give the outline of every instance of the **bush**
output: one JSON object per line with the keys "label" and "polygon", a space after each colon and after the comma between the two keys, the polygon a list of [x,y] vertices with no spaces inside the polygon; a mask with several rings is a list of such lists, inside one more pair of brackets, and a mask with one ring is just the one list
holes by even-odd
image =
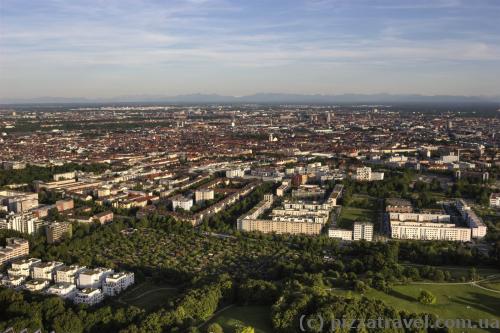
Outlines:
{"label": "bush", "polygon": [[223,333],[223,328],[217,323],[211,323],[207,328],[207,333]]}
{"label": "bush", "polygon": [[431,293],[425,290],[422,290],[419,297],[418,296],[418,301],[423,304],[428,305],[436,303],[436,297]]}

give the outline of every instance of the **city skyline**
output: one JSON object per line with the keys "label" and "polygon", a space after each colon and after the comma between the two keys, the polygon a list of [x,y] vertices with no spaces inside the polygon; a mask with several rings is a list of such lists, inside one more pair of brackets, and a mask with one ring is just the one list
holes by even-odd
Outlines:
{"label": "city skyline", "polygon": [[500,13],[500,5],[492,1],[478,1],[473,4],[457,0],[421,1],[414,3],[402,3],[398,1],[337,1],[321,0],[254,2],[216,0],[148,1],[108,1],[104,2],[58,1],[31,2],[2,0],[0,4],[0,99],[27,99],[47,96],[69,98],[109,98],[138,95],[172,96],[195,93],[237,96],[260,93],[319,94],[333,95],[351,93],[369,94],[478,95],[495,96],[500,89],[500,24],[497,19]]}

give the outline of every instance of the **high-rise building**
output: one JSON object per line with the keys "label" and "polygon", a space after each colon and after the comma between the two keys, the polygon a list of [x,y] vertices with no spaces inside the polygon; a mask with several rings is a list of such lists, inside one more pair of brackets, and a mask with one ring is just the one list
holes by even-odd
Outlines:
{"label": "high-rise building", "polygon": [[65,236],[70,237],[72,232],[72,227],[70,223],[59,222],[55,222],[50,224],[45,227],[47,241],[50,245],[51,244],[55,243],[63,239]]}
{"label": "high-rise building", "polygon": [[7,238],[5,247],[0,249],[0,265],[2,265],[13,260],[20,258],[29,254],[29,244],[28,240],[23,239],[19,238]]}
{"label": "high-rise building", "polygon": [[361,240],[372,241],[373,237],[373,225],[372,223],[362,222],[355,222],[354,225],[353,236],[353,240]]}

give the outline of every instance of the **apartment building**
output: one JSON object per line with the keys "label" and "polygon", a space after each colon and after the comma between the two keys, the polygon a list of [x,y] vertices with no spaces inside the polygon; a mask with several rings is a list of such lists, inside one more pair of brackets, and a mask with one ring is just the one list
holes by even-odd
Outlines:
{"label": "apartment building", "polygon": [[104,294],[102,293],[100,289],[92,288],[84,288],[76,293],[73,299],[74,303],[79,304],[85,304],[91,306],[95,305],[103,301],[104,298]]}
{"label": "apartment building", "polygon": [[58,268],[55,275],[55,282],[58,283],[70,283],[75,284],[77,281],[78,274],[83,271],[86,270],[86,267],[75,265],[67,266],[65,265]]}
{"label": "apartment building", "polygon": [[355,222],[353,228],[353,240],[358,241],[356,240],[361,240],[372,241],[373,239],[373,225],[372,223],[362,222]]}
{"label": "apartment building", "polygon": [[106,277],[113,274],[115,272],[111,269],[105,268],[96,268],[92,269],[86,269],[82,271],[78,274],[77,280],[77,284],[79,288],[101,288],[102,284]]}
{"label": "apartment building", "polygon": [[72,300],[75,296],[78,291],[74,283],[56,283],[48,288],[46,291],[47,294],[55,295],[65,299],[69,299]]}
{"label": "apartment building", "polygon": [[0,229],[6,229],[18,231],[22,233],[34,234],[43,226],[43,222],[37,218],[33,216],[32,212],[15,213],[11,213],[6,216],[5,219],[0,219]]}
{"label": "apartment building", "polygon": [[352,230],[344,229],[337,229],[333,228],[328,230],[328,235],[330,238],[334,238],[347,241],[351,241],[353,238],[353,232]]}
{"label": "apartment building", "polygon": [[171,198],[172,206],[173,211],[176,211],[176,209],[181,208],[186,211],[188,211],[192,208],[193,204],[193,200],[189,198],[187,198],[181,195],[177,195]]}
{"label": "apartment building", "polygon": [[482,220],[472,209],[463,199],[457,199],[454,204],[464,220],[471,229],[471,237],[476,239],[480,239],[486,236],[487,231],[487,227]]}
{"label": "apartment building", "polygon": [[225,174],[226,178],[243,178],[245,174],[245,171],[240,169],[229,169],[231,170],[226,170]]}
{"label": "apartment building", "polygon": [[376,181],[383,180],[384,178],[384,173],[380,172],[372,172],[372,171],[371,167],[361,167],[356,169],[356,172],[355,179],[359,181]]}
{"label": "apartment building", "polygon": [[5,247],[0,249],[0,266],[11,261],[29,255],[29,244],[28,240],[23,239],[19,238],[7,238]]}
{"label": "apartment building", "polygon": [[74,200],[72,199],[62,199],[64,200],[60,200],[56,201],[55,205],[58,211],[61,212],[62,212],[73,209],[74,207]]}
{"label": "apartment building", "polygon": [[437,223],[427,222],[405,221],[390,221],[391,231],[391,237],[395,239],[431,240],[441,240],[467,242],[471,240],[471,229],[467,228],[459,228],[455,225],[450,223]]}
{"label": "apartment building", "polygon": [[49,244],[52,244],[61,241],[65,236],[70,237],[71,237],[72,229],[72,225],[69,223],[59,222],[55,222],[45,226],[46,237]]}
{"label": "apartment building", "polygon": [[386,212],[403,213],[411,213],[413,212],[413,208],[412,204],[409,200],[397,198],[387,198],[386,201]]}
{"label": "apartment building", "polygon": [[325,190],[316,185],[300,185],[297,189],[293,189],[292,192],[292,198],[294,198],[300,200],[320,200],[324,198],[325,194]]}
{"label": "apartment building", "polygon": [[25,277],[21,276],[7,276],[2,278],[1,283],[4,286],[11,288],[16,288],[21,286],[26,279]]}
{"label": "apartment building", "polygon": [[40,279],[52,281],[54,278],[56,270],[65,265],[61,262],[51,261],[47,262],[41,262],[33,265],[31,271],[31,275],[32,279]]}
{"label": "apartment building", "polygon": [[238,229],[244,231],[259,231],[265,233],[270,233],[274,232],[278,234],[297,234],[320,235],[323,225],[319,223],[297,222],[288,222],[267,220],[257,219],[243,219],[238,222]]}
{"label": "apartment building", "polygon": [[195,202],[197,203],[209,200],[213,200],[214,198],[214,190],[212,189],[205,188],[203,189],[197,189],[195,192]]}
{"label": "apartment building", "polygon": [[332,208],[334,207],[332,206],[337,206],[337,200],[338,200],[342,197],[344,186],[341,184],[336,184],[333,189],[326,201],[330,206]]}
{"label": "apartment building", "polygon": [[48,280],[40,279],[34,279],[24,283],[23,288],[28,291],[33,292],[40,291],[48,287],[50,283],[49,282]]}
{"label": "apartment building", "polygon": [[7,270],[8,275],[11,276],[19,276],[24,277],[26,278],[30,276],[31,272],[31,268],[35,265],[41,263],[41,260],[37,258],[29,258],[27,259],[22,259],[12,262],[11,266],[12,267]]}
{"label": "apartment building", "polygon": [[106,277],[103,283],[102,289],[103,293],[107,296],[115,296],[117,295],[130,286],[134,284],[135,280],[134,277],[134,273],[128,272],[121,272],[110,275]]}
{"label": "apartment building", "polygon": [[490,207],[496,208],[500,208],[500,193],[491,193],[489,200]]}

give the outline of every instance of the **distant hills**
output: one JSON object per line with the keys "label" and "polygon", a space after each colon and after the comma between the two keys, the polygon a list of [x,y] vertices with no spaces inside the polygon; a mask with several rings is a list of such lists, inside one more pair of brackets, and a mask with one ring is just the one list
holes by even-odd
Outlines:
{"label": "distant hills", "polygon": [[110,98],[74,98],[52,97],[44,97],[24,99],[8,98],[0,99],[0,104],[78,104],[121,103],[180,103],[193,104],[226,103],[243,104],[241,103],[260,104],[378,104],[417,103],[448,103],[452,104],[473,103],[500,103],[500,96],[468,96],[401,94],[346,94],[332,95],[314,94],[310,95],[304,94],[262,93],[243,96],[228,96],[213,94],[191,94],[174,96],[148,95],[121,96]]}

